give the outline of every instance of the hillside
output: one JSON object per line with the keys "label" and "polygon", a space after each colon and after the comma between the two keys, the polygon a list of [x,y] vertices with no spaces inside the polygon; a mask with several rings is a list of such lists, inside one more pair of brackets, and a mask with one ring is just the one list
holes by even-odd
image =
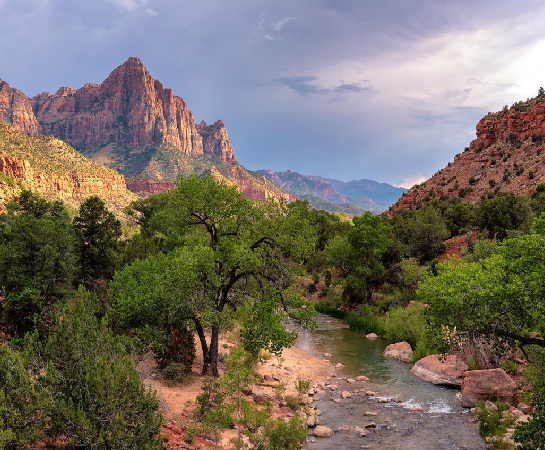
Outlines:
{"label": "hillside", "polygon": [[56,137],[66,142],[90,158],[106,165],[133,179],[164,181],[174,182],[180,175],[186,176],[193,173],[199,175],[214,166],[233,182],[237,184],[245,194],[257,199],[280,197],[293,200],[293,196],[260,177],[255,177],[238,164],[224,124],[220,119],[210,126],[204,122],[196,124],[193,115],[183,100],[151,76],[139,59],[133,57],[117,68],[100,84],[88,83],[78,90],[62,86],[55,94],[45,93],[39,94],[30,99],[0,79],[0,120],[31,136],[42,134]]}
{"label": "hillside", "polygon": [[423,206],[436,198],[459,197],[462,202],[476,202],[482,198],[492,198],[503,192],[512,192],[516,194],[528,195],[534,192],[538,184],[545,182],[545,167],[542,154],[545,147],[545,96],[542,95],[524,102],[519,102],[496,113],[490,113],[478,122],[476,129],[477,138],[461,153],[456,155],[454,160],[425,182],[412,188],[394,205],[394,209]]}
{"label": "hillside", "polygon": [[[308,200],[311,205],[320,209],[325,209],[334,212],[343,211],[347,208],[356,211],[366,211],[381,212],[387,209],[405,190],[388,185],[384,185],[401,191],[398,196],[392,202],[380,201],[375,201],[371,198],[360,195],[361,196],[352,197],[341,192],[334,187],[331,182],[334,182],[340,186],[350,183],[313,176],[304,175],[290,170],[283,172],[274,172],[270,170],[260,170],[258,172],[266,176],[276,184],[282,188]],[[368,180],[360,180],[363,181],[369,181],[378,185],[381,184]]]}
{"label": "hillside", "polygon": [[30,137],[1,122],[0,124],[0,209],[24,188],[40,193],[49,199],[58,199],[75,208],[83,200],[90,196],[98,195],[105,201],[109,209],[119,212],[138,196],[127,190],[124,177],[115,171],[90,160],[65,143],[56,138],[43,136]]}

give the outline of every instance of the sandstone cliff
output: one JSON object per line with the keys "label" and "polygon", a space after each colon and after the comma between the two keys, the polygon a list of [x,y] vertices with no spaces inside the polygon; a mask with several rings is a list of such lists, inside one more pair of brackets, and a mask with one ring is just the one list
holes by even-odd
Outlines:
{"label": "sandstone cliff", "polygon": [[423,206],[437,198],[457,196],[464,202],[476,202],[483,198],[493,198],[501,192],[512,192],[519,195],[528,195],[534,192],[538,184],[545,182],[545,167],[542,154],[545,149],[545,96],[539,96],[526,102],[520,102],[497,113],[490,113],[477,123],[476,132],[477,138],[461,153],[456,155],[453,161],[422,184],[414,186],[394,205],[394,209]]}
{"label": "sandstone cliff", "polygon": [[62,200],[69,206],[76,207],[89,196],[98,195],[105,201],[109,209],[119,212],[138,196],[126,189],[124,177],[115,171],[89,160],[65,143],[53,137],[29,137],[0,122],[0,210],[4,207],[5,203],[24,188],[40,193],[48,198]]}
{"label": "sandstone cliff", "polygon": [[[134,179],[173,182],[179,177],[194,173],[198,175],[211,166],[221,167],[231,181],[237,183],[245,196],[261,200],[273,197],[294,198],[291,194],[254,176],[238,164],[224,124],[220,120],[209,126],[204,121],[196,125],[192,114],[183,100],[151,76],[138,58],[129,58],[125,63],[115,69],[101,84],[88,83],[78,90],[62,86],[55,94],[43,93],[29,99],[21,92],[13,89],[6,83],[0,82],[0,120],[29,135],[41,134],[54,136],[68,143],[90,158],[117,170],[121,173]],[[132,183],[133,187],[143,195],[150,195],[158,190],[168,190],[169,186],[158,183]]]}

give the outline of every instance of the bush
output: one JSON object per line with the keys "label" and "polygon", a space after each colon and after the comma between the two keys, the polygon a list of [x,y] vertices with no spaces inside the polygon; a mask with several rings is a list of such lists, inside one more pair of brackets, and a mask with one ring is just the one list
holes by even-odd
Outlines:
{"label": "bush", "polygon": [[5,343],[0,349],[0,449],[10,449],[21,448],[33,443],[37,440],[41,428],[45,422],[48,392],[41,389],[33,383],[24,365],[20,354],[11,350]]}
{"label": "bush", "polygon": [[508,410],[508,405],[498,402],[496,404],[498,410],[487,410],[484,402],[480,401],[475,410],[476,415],[480,420],[479,430],[483,437],[498,437],[503,436],[510,425],[510,421],[507,420],[502,422],[503,416],[503,412]]}
{"label": "bush", "polygon": [[187,372],[185,364],[179,363],[173,363],[166,366],[163,370],[163,376],[169,385],[180,384],[187,384],[191,379],[191,374]]}
{"label": "bush", "polygon": [[159,433],[163,417],[158,412],[159,403],[154,393],[143,386],[138,373],[119,340],[112,335],[105,318],[99,323],[95,316],[95,311],[86,304],[91,303],[90,295],[81,287],[74,301],[64,307],[54,330],[45,345],[36,344],[36,333],[27,339],[26,347],[34,349],[34,368],[39,382],[49,390],[53,401],[51,413],[51,425],[48,430],[55,438],[69,439],[71,445],[78,447],[93,447],[99,449],[122,449],[126,448],[155,449],[159,446]]}
{"label": "bush", "polygon": [[304,440],[307,433],[305,425],[301,418],[296,415],[286,422],[281,418],[274,420],[270,420],[265,424],[263,440],[257,447],[258,450],[298,450]]}
{"label": "bush", "polygon": [[401,307],[390,310],[387,315],[382,318],[382,324],[384,328],[384,338],[390,343],[405,341],[409,343],[414,350],[419,342],[424,342],[424,336],[426,328],[426,320],[422,313],[424,308],[417,306],[413,306],[408,308]]}

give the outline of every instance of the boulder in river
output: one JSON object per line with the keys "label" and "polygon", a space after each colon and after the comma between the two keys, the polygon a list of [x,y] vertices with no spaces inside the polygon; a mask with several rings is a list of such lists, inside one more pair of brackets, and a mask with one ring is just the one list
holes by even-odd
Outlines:
{"label": "boulder in river", "polygon": [[388,345],[384,351],[383,355],[387,358],[391,358],[407,362],[410,362],[412,357],[412,350],[411,345],[404,341],[393,344]]}
{"label": "boulder in river", "polygon": [[375,334],[375,333],[371,333],[366,335],[366,338],[371,340],[379,338],[377,337],[379,336]]}
{"label": "boulder in river", "polygon": [[452,354],[445,359],[440,359],[442,355],[430,355],[417,361],[411,370],[411,373],[428,382],[437,385],[442,385],[460,387],[462,383],[462,376],[468,369],[467,364],[461,361],[457,363],[457,356]]}
{"label": "boulder in river", "polygon": [[319,437],[329,437],[333,435],[334,431],[331,429],[327,427],[322,425],[319,425],[314,428],[314,433],[313,431],[314,436]]}
{"label": "boulder in river", "polygon": [[518,391],[515,383],[506,373],[502,368],[495,369],[466,371],[464,375],[461,386],[462,404],[465,407],[474,407],[479,400],[487,399],[492,400],[499,400],[504,403],[512,404],[516,404],[518,397]]}

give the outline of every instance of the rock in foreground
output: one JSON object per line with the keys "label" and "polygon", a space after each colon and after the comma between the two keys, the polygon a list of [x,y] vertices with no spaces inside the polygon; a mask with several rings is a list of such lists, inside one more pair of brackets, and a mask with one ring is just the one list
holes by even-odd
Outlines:
{"label": "rock in foreground", "polygon": [[460,387],[462,383],[462,375],[468,368],[466,364],[462,362],[457,363],[456,359],[456,355],[448,355],[446,360],[441,360],[441,355],[430,355],[417,361],[411,370],[411,373],[428,382],[437,385],[442,385]]}
{"label": "rock in foreground", "polygon": [[512,404],[516,404],[518,397],[518,391],[515,383],[506,373],[502,368],[497,369],[466,371],[461,385],[462,403],[463,407],[472,407],[476,406],[477,402],[484,399],[493,400],[499,400],[504,403]]}
{"label": "rock in foreground", "polygon": [[412,349],[409,343],[403,341],[393,344],[388,345],[383,353],[384,357],[389,358],[400,360],[406,362],[410,362],[412,357]]}

